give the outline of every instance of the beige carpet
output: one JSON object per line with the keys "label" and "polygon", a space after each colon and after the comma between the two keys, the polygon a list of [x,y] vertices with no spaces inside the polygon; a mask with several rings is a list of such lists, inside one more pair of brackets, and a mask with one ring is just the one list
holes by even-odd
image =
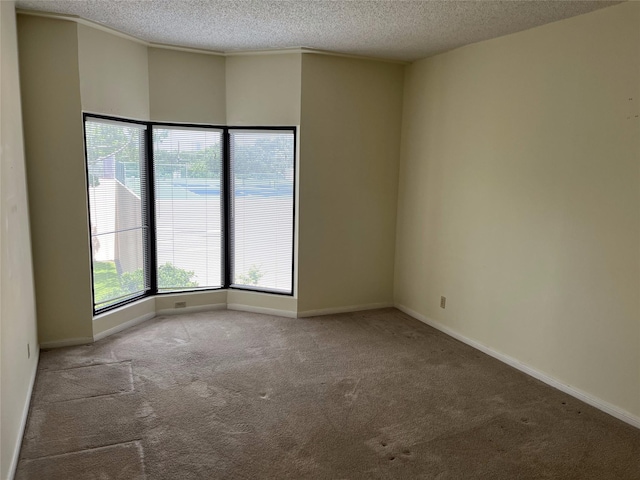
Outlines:
{"label": "beige carpet", "polygon": [[541,383],[393,309],[371,311],[303,319],[290,319],[242,312],[220,311],[158,318],[91,345],[42,352],[33,399],[16,479],[93,479],[308,479],[640,479],[640,431]]}

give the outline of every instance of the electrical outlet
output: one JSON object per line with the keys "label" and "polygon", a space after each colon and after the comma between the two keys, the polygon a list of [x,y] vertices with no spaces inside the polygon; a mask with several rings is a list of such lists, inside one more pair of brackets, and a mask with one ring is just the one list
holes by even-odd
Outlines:
{"label": "electrical outlet", "polygon": [[186,308],[186,302],[182,301],[184,302],[175,302],[174,304],[174,308]]}
{"label": "electrical outlet", "polygon": [[27,343],[27,356],[29,360],[30,358],[30,345],[31,344]]}
{"label": "electrical outlet", "polygon": [[440,303],[440,307],[443,309],[445,309],[446,305],[446,297],[442,296],[441,295]]}

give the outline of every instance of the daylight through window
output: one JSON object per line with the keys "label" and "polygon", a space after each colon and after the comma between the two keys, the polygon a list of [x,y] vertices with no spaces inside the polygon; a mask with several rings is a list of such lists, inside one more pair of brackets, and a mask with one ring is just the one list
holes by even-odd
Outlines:
{"label": "daylight through window", "polygon": [[295,167],[295,128],[236,128],[191,126],[130,121],[85,115],[85,134],[92,255],[94,309],[96,313],[144,296],[162,293],[222,288],[238,288],[285,294],[293,294],[293,263]]}
{"label": "daylight through window", "polygon": [[148,224],[146,200],[146,184],[145,125],[125,123],[87,121],[85,126],[92,257],[94,308],[98,310],[143,294],[149,289],[148,256],[146,249],[148,234]]}

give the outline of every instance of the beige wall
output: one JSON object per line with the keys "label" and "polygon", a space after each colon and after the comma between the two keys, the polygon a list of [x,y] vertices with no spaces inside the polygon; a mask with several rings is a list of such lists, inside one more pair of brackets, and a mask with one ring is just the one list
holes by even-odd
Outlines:
{"label": "beige wall", "polygon": [[156,297],[148,297],[122,307],[114,309],[102,314],[95,316],[93,322],[93,334],[96,341],[103,337],[121,330],[138,322],[147,320],[155,316],[156,310]]}
{"label": "beige wall", "polygon": [[149,88],[151,119],[155,121],[198,123],[221,125],[226,124],[226,91],[225,58],[220,56],[185,52],[159,48],[149,48],[148,54]]}
{"label": "beige wall", "polygon": [[82,126],[82,111],[140,119],[149,119],[147,48],[141,44],[73,22],[22,15],[19,19],[21,79],[24,97],[25,136],[29,176],[29,192],[32,208],[31,223],[34,235],[34,252],[40,341],[49,347],[68,342],[90,340],[93,334],[90,253],[89,248],[86,180]]}
{"label": "beige wall", "polygon": [[215,291],[176,293],[155,296],[156,304],[156,311],[161,314],[174,310],[176,302],[185,302],[186,312],[190,309],[194,310],[204,310],[208,306],[225,307],[227,302],[227,290],[217,290]]}
{"label": "beige wall", "polygon": [[228,57],[226,61],[226,86],[227,124],[233,126],[279,126],[291,126],[300,124],[301,54],[278,54],[276,55],[244,55]]}
{"label": "beige wall", "polygon": [[78,56],[80,79],[80,89],[82,109],[89,112],[143,120],[149,120],[149,73],[146,46],[142,44],[78,23]]}
{"label": "beige wall", "polygon": [[[26,419],[31,383],[35,375],[38,350],[30,234],[26,186],[17,48],[16,22],[13,2],[0,2],[0,30],[1,34],[0,71],[0,163],[0,269],[1,273],[0,294],[0,411],[0,478],[6,479],[15,466],[20,445],[22,422]],[[28,344],[30,349],[30,358],[27,351]]]}
{"label": "beige wall", "polygon": [[[146,47],[137,42],[74,22],[24,15],[20,15],[20,49],[25,107],[25,122],[30,194],[33,206],[32,222],[34,237],[38,308],[43,312],[39,317],[39,340],[47,346],[90,339],[92,334],[99,334],[139,317],[139,308],[122,309],[114,314],[100,317],[93,322],[91,293],[86,188],[82,126],[82,111],[130,118],[199,123],[227,124],[296,125],[300,123],[300,54],[243,57],[231,60],[229,70],[225,59],[217,56]],[[295,311],[295,302],[243,296],[253,308],[274,308],[279,305],[288,312]],[[219,296],[207,292],[189,296],[189,307],[202,307],[214,296],[218,305]],[[172,308],[174,303],[171,299],[157,303],[159,311]],[[227,92],[234,107],[227,117]],[[232,86],[229,93],[225,85],[230,78]]]}
{"label": "beige wall", "polygon": [[[632,2],[464,48],[415,63],[407,69],[403,122],[395,287],[396,302],[450,329],[630,413],[640,416],[640,188],[638,163],[640,155],[640,4]],[[446,310],[438,308],[441,294],[447,297]]]}
{"label": "beige wall", "polygon": [[293,297],[284,295],[275,295],[239,290],[228,290],[227,295],[227,308],[232,309],[248,311],[253,311],[261,313],[270,313],[290,317],[297,317],[297,299]]}
{"label": "beige wall", "polygon": [[77,24],[73,22],[20,15],[18,21],[18,32],[23,115],[35,276],[39,339],[42,344],[72,339],[91,339],[92,297],[86,184],[78,59],[78,43]]}
{"label": "beige wall", "polygon": [[398,166],[403,79],[403,66],[394,64],[311,54],[304,54],[302,66],[302,104],[300,146],[298,289],[298,309],[300,313],[323,309],[392,303]]}
{"label": "beige wall", "polygon": [[[19,23],[20,62],[40,342],[89,338],[156,310],[170,310],[178,299],[193,307],[225,303],[301,314],[395,303],[631,413],[640,416],[640,182],[638,164],[640,153],[640,37],[640,3],[628,3],[510,36],[466,47],[420,62],[406,68],[388,63],[309,54],[241,55],[227,58],[152,48],[86,26],[60,20],[21,16]],[[163,296],[99,317],[92,326],[89,243],[81,110],[140,119],[237,125],[300,125],[297,299],[229,291]],[[14,126],[20,107],[5,100],[16,97],[15,40],[12,36],[12,4],[2,2],[2,213],[11,230],[2,229],[2,462],[5,469],[6,436],[15,440],[17,410],[24,407],[27,379],[35,364],[24,359],[25,342],[35,342],[33,300],[29,288],[28,230],[21,169],[20,133]],[[448,297],[446,310],[438,308],[440,294]],[[17,386],[7,397],[5,385]]]}

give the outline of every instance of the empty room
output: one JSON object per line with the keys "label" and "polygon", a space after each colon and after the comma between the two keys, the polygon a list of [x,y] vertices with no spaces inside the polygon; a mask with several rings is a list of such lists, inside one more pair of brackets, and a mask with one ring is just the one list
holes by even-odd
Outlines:
{"label": "empty room", "polygon": [[0,480],[63,479],[640,479],[640,1],[148,0],[3,0],[0,4],[1,44],[0,161]]}

